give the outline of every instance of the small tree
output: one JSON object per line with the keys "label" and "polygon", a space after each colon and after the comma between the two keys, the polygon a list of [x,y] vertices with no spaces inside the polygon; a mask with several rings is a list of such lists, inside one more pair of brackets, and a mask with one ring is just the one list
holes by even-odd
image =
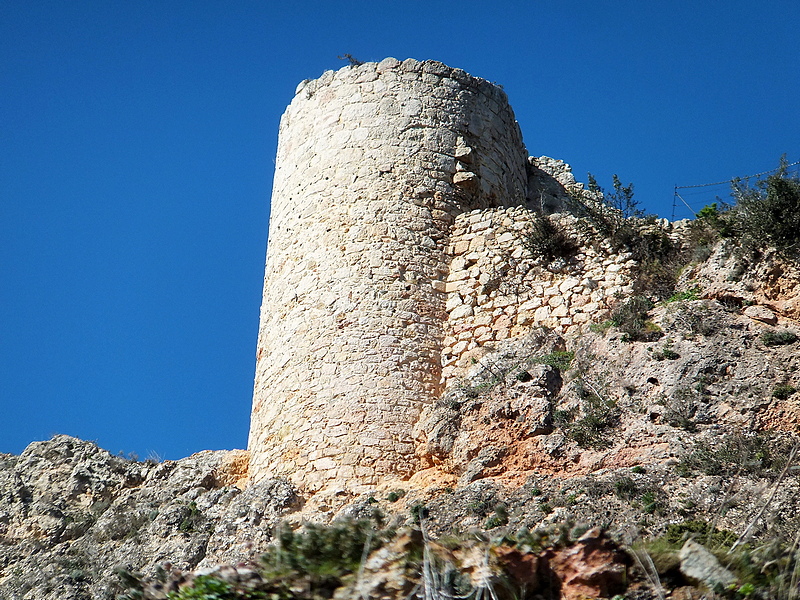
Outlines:
{"label": "small tree", "polygon": [[788,165],[784,154],[775,173],[751,186],[746,181],[734,180],[732,187],[736,204],[726,217],[731,226],[742,236],[743,242],[754,247],[772,246],[786,258],[797,258],[800,254],[800,178],[788,176]]}

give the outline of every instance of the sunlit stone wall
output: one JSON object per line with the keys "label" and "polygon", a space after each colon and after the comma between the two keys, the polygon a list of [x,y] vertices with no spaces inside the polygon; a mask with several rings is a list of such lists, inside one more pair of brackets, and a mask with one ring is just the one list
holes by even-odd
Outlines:
{"label": "sunlit stone wall", "polygon": [[528,182],[527,152],[504,92],[493,84],[437,62],[387,59],[326,73],[318,80],[303,82],[281,120],[271,212],[249,448],[251,452],[250,480],[284,476],[309,493],[331,486],[370,486],[386,476],[406,476],[416,469],[411,429],[423,407],[438,397],[442,384],[442,354],[447,315],[446,304],[451,229],[457,216],[476,209],[524,205]]}

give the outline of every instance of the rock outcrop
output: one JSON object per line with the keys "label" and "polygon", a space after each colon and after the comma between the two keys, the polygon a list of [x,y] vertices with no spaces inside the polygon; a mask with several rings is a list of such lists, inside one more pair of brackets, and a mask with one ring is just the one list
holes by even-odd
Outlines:
{"label": "rock outcrop", "polygon": [[138,572],[152,577],[164,563],[186,570],[207,565],[255,560],[271,537],[272,528],[287,511],[295,509],[300,501],[288,483],[269,479],[243,490],[231,484],[242,476],[241,467],[244,452],[202,452],[180,461],[139,462],[113,455],[91,443],[61,435],[49,441],[32,443],[20,456],[3,455],[0,459],[0,598],[11,600],[26,598],[61,600],[92,598],[112,598],[123,589],[117,571]]}

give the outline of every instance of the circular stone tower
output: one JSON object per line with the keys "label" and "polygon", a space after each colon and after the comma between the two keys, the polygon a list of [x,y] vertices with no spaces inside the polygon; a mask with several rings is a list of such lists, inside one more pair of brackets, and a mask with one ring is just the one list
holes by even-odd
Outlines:
{"label": "circular stone tower", "polygon": [[371,485],[388,476],[407,476],[417,468],[411,430],[423,407],[439,394],[445,283],[448,270],[447,243],[450,225],[457,214],[474,209],[525,203],[527,155],[512,111],[501,88],[435,61],[388,59],[325,73],[319,80],[302,82],[281,121],[273,192],[249,445],[252,482],[271,477],[286,477],[308,493],[333,485],[355,488]]}

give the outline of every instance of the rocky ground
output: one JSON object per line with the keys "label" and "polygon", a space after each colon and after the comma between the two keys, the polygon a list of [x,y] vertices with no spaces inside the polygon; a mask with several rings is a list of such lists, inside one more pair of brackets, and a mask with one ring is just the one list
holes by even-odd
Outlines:
{"label": "rocky ground", "polygon": [[[475,365],[470,374],[427,411],[415,431],[422,469],[411,480],[390,482],[358,497],[336,488],[303,499],[285,482],[274,480],[246,486],[247,452],[204,452],[179,461],[139,462],[112,455],[91,443],[64,436],[31,444],[20,456],[0,455],[0,600],[162,597],[180,584],[212,585],[196,575],[212,572],[228,591],[185,597],[241,598],[230,590],[251,589],[251,598],[438,598],[462,596],[477,598],[701,598],[796,598],[797,535],[800,528],[800,461],[796,455],[799,416],[800,276],[775,256],[744,257],[722,241],[682,272],[678,293],[666,302],[638,304],[620,298],[618,314],[581,335],[563,338],[547,330],[533,330],[527,337],[499,343]],[[308,534],[291,533],[302,523],[318,523]]]}

